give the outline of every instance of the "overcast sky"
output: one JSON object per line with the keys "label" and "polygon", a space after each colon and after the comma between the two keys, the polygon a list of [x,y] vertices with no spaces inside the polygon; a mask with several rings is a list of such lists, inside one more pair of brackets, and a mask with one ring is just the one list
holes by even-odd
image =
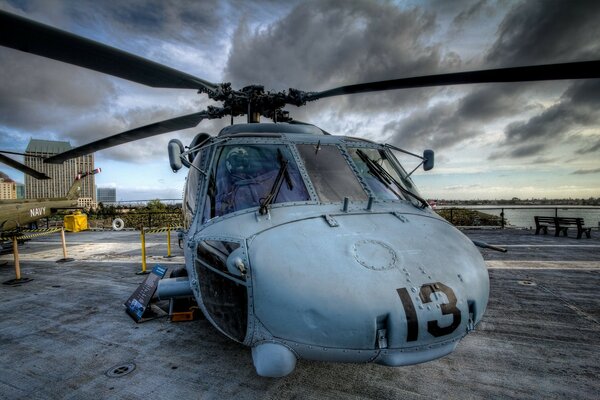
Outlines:
{"label": "overcast sky", "polygon": [[[338,1],[216,1],[138,0],[118,1],[0,0],[0,9],[90,38],[213,82],[231,82],[235,89],[252,83],[279,90],[291,87],[311,91],[361,82],[467,70],[600,59],[600,1],[593,1]],[[427,198],[467,199],[600,197],[600,80],[532,83],[467,85],[442,88],[415,89],[323,99],[304,108],[287,107],[295,119],[311,122],[332,133],[384,141],[417,153],[428,147],[436,150],[436,167],[433,171],[416,173],[415,181]],[[142,125],[204,109],[211,101],[192,90],[154,89],[85,69],[0,47],[0,150],[24,151],[29,139],[68,140],[75,146]],[[181,197],[186,172],[170,172],[165,144],[175,137],[187,144],[196,133],[204,131],[214,134],[230,120],[202,121],[198,128],[172,133],[96,153],[96,164],[104,171],[95,177],[98,187],[117,187],[117,200]],[[19,171],[0,166],[13,180],[24,181]],[[403,158],[411,170],[415,161]]]}

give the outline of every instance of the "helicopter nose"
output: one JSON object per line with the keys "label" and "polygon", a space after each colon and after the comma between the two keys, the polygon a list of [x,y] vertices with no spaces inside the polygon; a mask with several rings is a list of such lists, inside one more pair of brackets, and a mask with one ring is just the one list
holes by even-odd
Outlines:
{"label": "helicopter nose", "polygon": [[[458,342],[482,317],[489,296],[489,278],[482,257],[470,240],[452,226],[435,218],[412,215],[397,217],[379,214],[336,216],[336,224],[331,224],[324,218],[313,218],[275,227],[261,233],[251,241],[248,248],[253,277],[253,307],[256,318],[273,336],[304,358],[340,361],[373,361],[388,365],[401,365],[417,363],[440,357],[452,351]],[[344,349],[345,355],[335,350]]]}

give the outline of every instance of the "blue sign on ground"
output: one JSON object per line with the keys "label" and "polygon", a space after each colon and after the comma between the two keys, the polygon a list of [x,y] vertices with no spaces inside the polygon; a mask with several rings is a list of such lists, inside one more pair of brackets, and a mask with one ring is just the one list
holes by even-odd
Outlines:
{"label": "blue sign on ground", "polygon": [[156,265],[151,272],[124,304],[126,308],[126,312],[137,322],[140,322],[148,306],[153,295],[157,288],[159,280],[163,278],[167,271],[167,267],[160,265]]}

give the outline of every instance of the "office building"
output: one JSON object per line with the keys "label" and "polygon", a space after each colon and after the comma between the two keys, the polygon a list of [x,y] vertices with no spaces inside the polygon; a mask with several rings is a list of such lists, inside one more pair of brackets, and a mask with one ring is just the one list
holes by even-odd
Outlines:
{"label": "office building", "polygon": [[102,203],[105,205],[112,204],[116,203],[116,188],[109,188],[111,187],[102,188],[98,187],[100,188],[97,188],[97,201],[98,203]]}
{"label": "office building", "polygon": [[[65,197],[73,182],[77,174],[94,170],[94,158],[93,154],[82,156],[68,160],[61,164],[54,164],[44,163],[43,159],[66,151],[72,148],[69,142],[31,139],[26,149],[25,164],[26,165],[49,176],[52,179],[41,180],[25,175],[25,197],[29,199],[38,198],[46,198]],[[82,199],[82,206],[95,206],[96,200],[95,179],[94,175],[84,178],[80,195]]]}
{"label": "office building", "polygon": [[17,199],[24,199],[25,197],[25,185],[22,183],[16,183],[16,191]]}
{"label": "office building", "polygon": [[4,173],[0,171],[0,199],[17,199],[16,183],[11,179]]}

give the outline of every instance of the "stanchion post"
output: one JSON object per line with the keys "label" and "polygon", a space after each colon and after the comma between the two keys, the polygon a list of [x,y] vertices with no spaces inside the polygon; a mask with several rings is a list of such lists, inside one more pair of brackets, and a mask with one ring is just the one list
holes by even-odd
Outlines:
{"label": "stanchion post", "polygon": [[17,237],[13,236],[12,238],[13,246],[13,250],[15,269],[15,274],[16,278],[3,282],[3,284],[11,286],[16,286],[20,284],[29,282],[33,280],[32,278],[21,278],[20,264],[19,260],[18,245],[18,241]]}
{"label": "stanchion post", "polygon": [[142,255],[142,270],[140,271],[135,274],[142,275],[150,273],[146,271],[146,260],[145,239],[145,233],[144,228],[142,225],[140,228],[141,245]]}
{"label": "stanchion post", "polygon": [[63,253],[63,258],[66,259],[67,257],[66,241],[65,238],[64,228],[61,228],[61,237]]}
{"label": "stanchion post", "polygon": [[61,263],[73,261],[75,260],[72,258],[67,258],[67,252],[65,234],[64,227],[61,227],[61,238],[63,254],[63,258],[56,261],[57,263]]}
{"label": "stanchion post", "polygon": [[171,235],[170,237],[171,231],[169,226],[167,229],[167,258],[171,258],[172,257],[171,252]]}
{"label": "stanchion post", "polygon": [[14,261],[15,267],[15,271],[16,279],[17,281],[21,280],[20,264],[19,259],[18,246],[18,242],[16,237],[12,237],[13,247]]}

